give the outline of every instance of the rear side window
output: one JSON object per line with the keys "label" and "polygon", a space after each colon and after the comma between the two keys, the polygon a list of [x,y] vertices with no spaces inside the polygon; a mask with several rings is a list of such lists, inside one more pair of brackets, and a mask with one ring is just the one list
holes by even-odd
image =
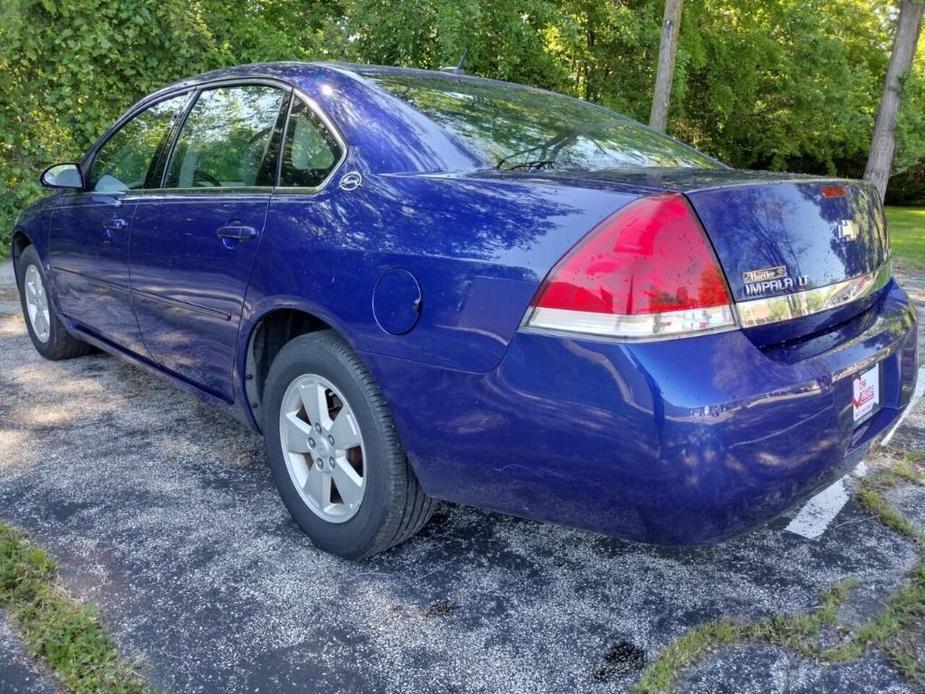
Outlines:
{"label": "rear side window", "polygon": [[117,192],[144,188],[147,178],[155,163],[155,158],[170,126],[172,119],[186,102],[189,95],[184,94],[160,102],[137,114],[112,135],[97,152],[90,170],[89,185],[92,190],[103,192]]}
{"label": "rear side window", "polygon": [[571,168],[585,170],[658,167],[717,168],[722,165],[696,150],[600,106],[568,97],[535,89],[448,76],[375,74],[368,76],[377,84],[423,113],[440,125],[489,166],[504,170],[513,169]]}
{"label": "rear side window", "polygon": [[277,162],[273,135],[283,106],[287,101],[288,94],[278,88],[255,85],[246,85],[211,89],[201,93],[184,123],[167,168],[164,187],[181,189],[268,186],[274,186]]}
{"label": "rear side window", "polygon": [[312,109],[302,101],[294,100],[288,124],[284,149],[281,176],[281,185],[288,187],[317,187],[321,185],[341,158],[342,150],[337,140]]}

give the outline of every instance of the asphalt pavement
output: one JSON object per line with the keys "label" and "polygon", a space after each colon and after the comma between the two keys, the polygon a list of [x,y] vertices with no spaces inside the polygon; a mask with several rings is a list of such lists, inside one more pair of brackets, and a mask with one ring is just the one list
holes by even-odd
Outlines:
{"label": "asphalt pavement", "polygon": [[[125,657],[138,662],[153,685],[176,692],[541,692],[606,692],[627,690],[663,648],[692,628],[723,616],[745,620],[817,609],[822,591],[846,578],[858,580],[839,619],[863,619],[877,612],[919,559],[915,545],[875,520],[850,498],[856,481],[845,482],[848,501],[815,540],[786,530],[790,517],[721,545],[684,549],[651,547],[454,505],[444,505],[420,535],[394,550],[361,563],[346,562],[318,552],[291,521],[273,487],[260,440],[221,411],[113,357],[100,354],[55,364],[42,360],[32,347],[20,316],[9,264],[0,267],[0,518],[21,528],[59,560],[64,587],[75,597],[94,602]],[[854,662],[826,666],[773,647],[742,644],[718,651],[680,675],[679,690],[692,692],[913,691],[883,655],[872,650]],[[13,669],[26,667],[28,677],[48,678],[22,655],[17,639],[0,618],[0,691],[36,691],[12,678]],[[895,437],[904,447],[925,450],[925,417],[921,403]],[[915,489],[897,489],[897,504],[915,517],[925,502]],[[919,301],[925,302],[925,286],[909,281]]]}

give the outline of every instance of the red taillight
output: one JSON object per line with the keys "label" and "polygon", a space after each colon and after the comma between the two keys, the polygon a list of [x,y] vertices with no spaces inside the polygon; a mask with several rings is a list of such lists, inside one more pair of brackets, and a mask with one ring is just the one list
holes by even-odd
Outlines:
{"label": "red taillight", "polygon": [[735,323],[725,279],[699,220],[682,194],[669,194],[644,198],[619,211],[596,228],[559,262],[544,282],[528,316],[527,325],[531,327],[623,337],[641,338],[719,330],[734,327]]}
{"label": "red taillight", "polygon": [[846,193],[846,187],[839,185],[821,186],[821,193],[824,198],[843,198]]}

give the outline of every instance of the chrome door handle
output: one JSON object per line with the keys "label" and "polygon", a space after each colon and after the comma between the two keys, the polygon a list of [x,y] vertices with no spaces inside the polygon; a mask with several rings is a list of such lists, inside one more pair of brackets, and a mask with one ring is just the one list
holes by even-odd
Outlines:
{"label": "chrome door handle", "polygon": [[232,239],[242,241],[257,238],[257,231],[254,227],[243,225],[225,225],[216,230],[217,237],[225,239]]}
{"label": "chrome door handle", "polygon": [[121,231],[127,228],[128,223],[125,219],[119,218],[113,218],[106,223],[104,227],[105,231]]}

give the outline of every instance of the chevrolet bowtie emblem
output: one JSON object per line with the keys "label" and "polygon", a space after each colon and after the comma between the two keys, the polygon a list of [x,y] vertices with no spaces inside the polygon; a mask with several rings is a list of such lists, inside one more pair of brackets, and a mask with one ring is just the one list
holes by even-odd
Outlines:
{"label": "chevrolet bowtie emblem", "polygon": [[839,222],[836,231],[836,239],[847,241],[857,239],[860,231],[859,226],[855,220],[844,220]]}

